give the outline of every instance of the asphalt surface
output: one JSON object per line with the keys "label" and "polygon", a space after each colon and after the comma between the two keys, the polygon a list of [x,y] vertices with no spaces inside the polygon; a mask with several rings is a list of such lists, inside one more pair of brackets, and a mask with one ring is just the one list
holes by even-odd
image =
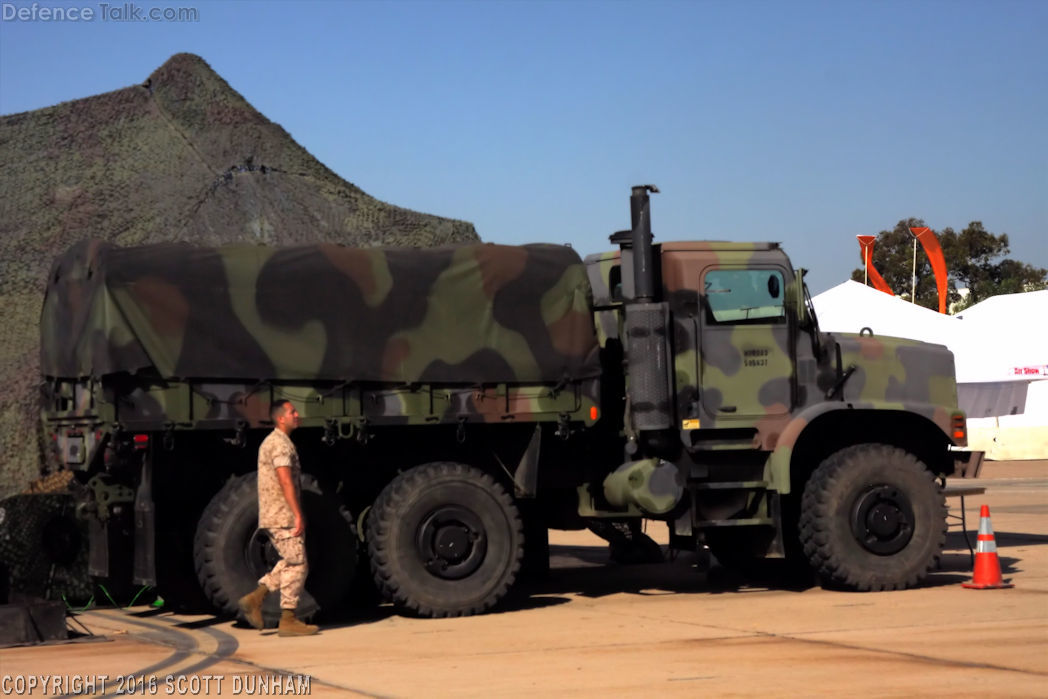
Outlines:
{"label": "asphalt surface", "polygon": [[[499,613],[460,619],[407,619],[384,606],[306,638],[288,639],[209,616],[187,616],[146,608],[93,610],[76,616],[70,624],[92,633],[65,644],[0,649],[0,680],[5,694],[43,696],[133,693],[145,696],[441,696],[596,695],[831,696],[1045,696],[1048,676],[1048,462],[987,463],[977,484],[987,488],[985,494],[964,499],[972,540],[981,504],[989,505],[1003,574],[1015,588],[971,591],[959,585],[971,578],[970,556],[959,527],[951,527],[941,567],[919,589],[884,593],[850,593],[743,578],[716,567],[702,574],[685,555],[661,564],[620,566],[608,563],[606,547],[589,533],[551,532],[551,574]],[[26,686],[32,675],[52,683],[43,690]],[[652,536],[663,538],[664,525],[650,523]],[[960,499],[950,498],[951,513],[959,514]]]}

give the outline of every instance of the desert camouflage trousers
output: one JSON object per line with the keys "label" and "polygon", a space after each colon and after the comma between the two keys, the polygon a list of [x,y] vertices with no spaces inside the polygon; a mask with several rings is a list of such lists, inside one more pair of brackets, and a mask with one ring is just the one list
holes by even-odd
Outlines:
{"label": "desert camouflage trousers", "polygon": [[259,580],[259,584],[265,585],[270,591],[280,590],[280,608],[285,609],[296,609],[308,573],[308,569],[303,536],[292,535],[293,528],[274,528],[265,530],[281,558],[271,571]]}

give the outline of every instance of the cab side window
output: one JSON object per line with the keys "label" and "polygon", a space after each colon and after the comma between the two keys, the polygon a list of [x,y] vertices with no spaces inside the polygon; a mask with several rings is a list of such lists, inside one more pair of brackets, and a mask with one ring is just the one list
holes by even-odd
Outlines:
{"label": "cab side window", "polygon": [[706,272],[704,279],[706,319],[710,324],[755,324],[786,323],[784,304],[784,281],[781,272],[771,269],[714,269]]}

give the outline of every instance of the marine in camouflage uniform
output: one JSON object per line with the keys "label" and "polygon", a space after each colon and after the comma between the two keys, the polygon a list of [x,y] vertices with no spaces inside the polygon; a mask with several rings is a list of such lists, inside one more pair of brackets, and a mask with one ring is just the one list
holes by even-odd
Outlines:
{"label": "marine in camouflage uniform", "polygon": [[308,573],[304,540],[305,521],[301,510],[300,487],[301,468],[296,449],[289,436],[301,421],[298,412],[288,400],[274,402],[270,412],[276,427],[260,446],[258,457],[259,528],[265,530],[281,558],[271,571],[261,578],[257,590],[240,599],[240,607],[247,621],[256,628],[263,628],[262,603],[268,592],[280,590],[281,618],[277,633],[282,636],[309,635],[317,632],[318,627],[305,624],[295,618],[294,613]]}

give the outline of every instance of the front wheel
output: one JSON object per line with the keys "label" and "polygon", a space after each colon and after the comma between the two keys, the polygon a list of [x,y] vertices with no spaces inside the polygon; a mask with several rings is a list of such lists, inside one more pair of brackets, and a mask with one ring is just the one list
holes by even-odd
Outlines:
{"label": "front wheel", "polygon": [[813,473],[804,490],[800,523],[800,536],[804,552],[818,576],[828,585],[863,591],[903,589],[918,585],[938,562],[947,530],[945,499],[924,463],[903,449],[883,444],[862,444],[843,449],[828,457]]}
{"label": "front wheel", "polygon": [[475,614],[488,610],[504,597],[514,582],[521,565],[524,547],[523,527],[520,515],[511,497],[490,475],[462,464],[439,462],[419,466],[397,476],[380,494],[369,514],[367,538],[375,581],[380,590],[397,605],[423,616],[448,617]]}

